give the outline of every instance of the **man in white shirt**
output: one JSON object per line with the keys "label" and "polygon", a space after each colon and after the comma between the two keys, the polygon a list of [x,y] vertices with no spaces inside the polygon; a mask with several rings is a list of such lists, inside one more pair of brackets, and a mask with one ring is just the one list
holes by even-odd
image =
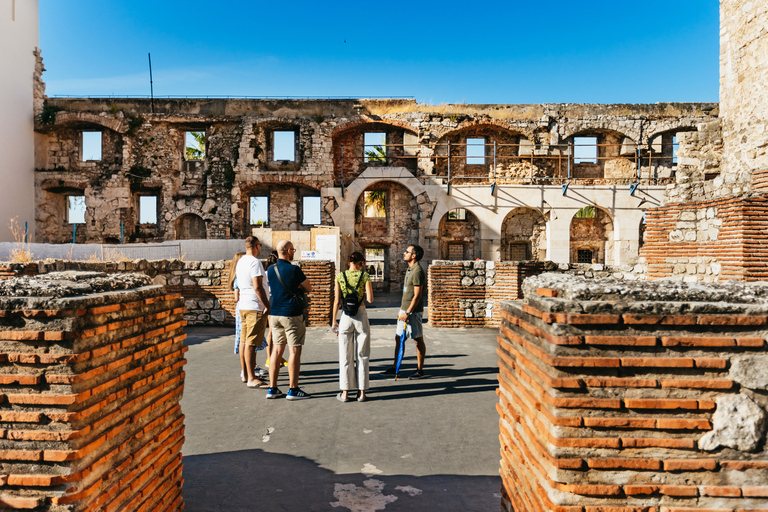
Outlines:
{"label": "man in white shirt", "polygon": [[258,238],[250,236],[245,241],[245,255],[238,262],[235,271],[240,295],[239,306],[242,323],[242,336],[245,342],[245,347],[241,343],[240,358],[241,368],[247,377],[247,386],[254,388],[267,388],[266,383],[254,375],[254,357],[255,347],[262,343],[268,320],[270,306],[268,295],[266,275],[261,261],[256,257],[261,252],[261,245]]}

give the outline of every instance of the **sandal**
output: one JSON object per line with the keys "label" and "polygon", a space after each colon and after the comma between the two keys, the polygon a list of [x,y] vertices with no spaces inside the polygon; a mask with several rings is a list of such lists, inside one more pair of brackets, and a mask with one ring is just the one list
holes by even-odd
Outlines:
{"label": "sandal", "polygon": [[355,399],[359,402],[362,402],[367,401],[367,396],[358,391],[357,398]]}
{"label": "sandal", "polygon": [[269,387],[269,385],[261,379],[254,379],[253,381],[246,384],[248,388],[259,388],[264,389]]}
{"label": "sandal", "polygon": [[347,395],[347,398],[343,398],[343,393],[341,392],[339,392],[336,397],[338,401],[343,402],[349,402],[353,400]]}

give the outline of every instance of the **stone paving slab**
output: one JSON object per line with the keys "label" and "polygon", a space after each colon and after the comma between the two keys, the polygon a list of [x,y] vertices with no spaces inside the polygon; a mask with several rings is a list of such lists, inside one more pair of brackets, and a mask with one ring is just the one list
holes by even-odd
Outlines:
{"label": "stone paving slab", "polygon": [[[186,511],[435,511],[497,511],[500,503],[498,416],[495,409],[497,380],[496,329],[424,329],[428,353],[426,370],[431,377],[417,381],[376,378],[374,374],[390,365],[393,352],[395,308],[389,307],[369,308],[372,330],[370,401],[342,403],[335,399],[338,388],[338,342],[329,328],[309,328],[304,352],[301,385],[313,398],[305,401],[265,400],[265,390],[248,389],[239,380],[239,366],[233,352],[234,335],[230,330],[218,328],[189,328],[185,394],[181,404],[186,420],[186,442],[183,448]],[[408,375],[415,367],[415,346],[408,345],[402,375]],[[287,392],[287,370],[282,369],[279,387]],[[263,366],[264,356],[259,353],[258,363]]]}

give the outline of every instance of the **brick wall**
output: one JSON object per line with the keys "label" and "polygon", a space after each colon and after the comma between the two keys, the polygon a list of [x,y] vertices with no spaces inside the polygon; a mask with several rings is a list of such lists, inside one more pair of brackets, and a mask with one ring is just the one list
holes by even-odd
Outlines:
{"label": "brick wall", "polygon": [[179,405],[184,383],[183,300],[150,283],[146,276],[135,274],[124,275],[53,273],[41,276],[0,281],[0,364],[2,441],[0,445],[1,506],[54,512],[63,510],[182,511],[181,446],[184,440],[183,416]]}
{"label": "brick wall", "polygon": [[765,242],[768,241],[768,196],[755,194],[748,197],[730,197],[705,202],[674,204],[651,210],[646,213],[646,241],[639,254],[645,260],[649,279],[676,276],[688,281],[721,281],[732,279],[751,281],[768,279],[768,250]]}
{"label": "brick wall", "polygon": [[499,398],[503,511],[614,512],[737,511],[764,510],[768,499],[768,466],[765,449],[765,429],[768,412],[765,331],[768,324],[768,302],[762,286],[746,284],[690,286],[671,282],[627,282],[545,274],[525,282],[525,304],[502,303],[503,320],[499,339]]}
{"label": "brick wall", "polygon": [[543,262],[446,261],[442,260],[434,260],[428,269],[428,314],[430,327],[473,327],[498,326],[500,319],[500,300],[514,300],[522,298],[521,286],[524,279],[530,275],[536,275],[551,267]]}
{"label": "brick wall", "polygon": [[330,325],[330,315],[333,303],[334,284],[335,272],[335,264],[331,261],[317,260],[319,261],[302,261],[301,266],[302,270],[313,287],[313,292],[309,295],[310,299],[309,322],[310,326],[326,326]]}

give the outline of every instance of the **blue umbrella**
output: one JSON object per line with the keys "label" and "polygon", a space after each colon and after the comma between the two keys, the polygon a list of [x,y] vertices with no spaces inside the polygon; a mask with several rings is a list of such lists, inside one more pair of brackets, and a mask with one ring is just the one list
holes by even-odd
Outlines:
{"label": "blue umbrella", "polygon": [[405,343],[407,339],[407,323],[401,335],[399,344],[397,358],[395,366],[395,381],[397,379],[400,369],[404,355],[405,347]]}

